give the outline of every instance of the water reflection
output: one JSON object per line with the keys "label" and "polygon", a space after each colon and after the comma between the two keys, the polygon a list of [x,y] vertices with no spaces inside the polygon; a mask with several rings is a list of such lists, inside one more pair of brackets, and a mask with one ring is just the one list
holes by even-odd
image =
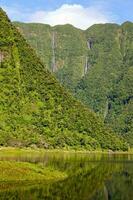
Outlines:
{"label": "water reflection", "polygon": [[68,176],[65,180],[51,183],[30,184],[23,185],[19,186],[14,183],[10,184],[1,183],[0,192],[0,199],[3,200],[52,200],[133,200],[133,155],[116,155],[76,154],[60,154],[46,153],[42,155],[22,155],[14,156],[0,157],[0,160],[7,160],[22,161],[38,163],[42,162],[45,166],[51,165],[60,170],[68,172]]}

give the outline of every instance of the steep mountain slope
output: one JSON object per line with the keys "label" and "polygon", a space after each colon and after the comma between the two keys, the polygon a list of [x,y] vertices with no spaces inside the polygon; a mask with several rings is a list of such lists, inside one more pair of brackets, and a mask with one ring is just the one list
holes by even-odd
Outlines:
{"label": "steep mountain slope", "polygon": [[112,133],[93,112],[76,100],[62,88],[58,82],[47,70],[38,58],[33,50],[26,42],[21,35],[11,23],[4,12],[0,8],[0,65],[1,63],[0,72],[0,144],[3,145],[26,146],[35,145],[48,148],[64,147],[94,149],[101,148],[105,149],[109,148],[114,150],[119,149],[128,149],[125,143]]}
{"label": "steep mountain slope", "polygon": [[78,82],[82,77],[84,74],[84,68],[86,61],[87,52],[88,50],[85,36],[83,31],[75,28],[73,26],[69,25],[51,27],[47,25],[39,24],[35,24],[15,23],[19,30],[25,37],[27,40],[32,46],[32,47],[36,49],[38,55],[49,70],[55,73],[57,78],[61,81],[60,82],[68,88],[72,90],[75,88]]}
{"label": "steep mountain slope", "polygon": [[86,76],[82,78],[76,89],[76,93],[77,97],[87,104],[91,106],[95,111],[100,113],[103,118],[105,122],[109,123],[112,128],[117,132],[121,134],[129,140],[132,145],[133,143],[133,108],[132,104],[133,96],[133,42],[132,38],[133,36],[133,23],[126,23],[120,26],[113,24],[99,25],[95,25],[86,31],[87,37],[93,37],[93,47],[88,54],[89,60],[91,67],[89,71]]}
{"label": "steep mountain slope", "polygon": [[[42,52],[45,48],[49,50],[51,56],[46,64],[50,70],[54,72],[56,76],[62,84],[73,92],[76,97],[90,107],[102,117],[104,122],[108,123],[117,133],[122,134],[133,146],[133,107],[132,103],[133,93],[133,25],[131,22],[127,22],[120,26],[116,24],[104,24],[94,25],[84,32],[69,25],[62,26],[50,27],[44,38],[41,29],[46,30],[46,25],[38,24],[26,24],[16,23],[15,25],[20,28],[22,33],[30,44],[35,48],[42,61],[44,56]],[[48,35],[52,35],[53,29],[56,33],[54,44],[56,43],[54,50],[54,55],[52,52],[52,36],[47,39]],[[54,60],[55,62],[56,70],[51,70],[50,67]],[[34,37],[30,37],[30,33],[34,33]],[[39,47],[35,47],[37,43]],[[40,46],[38,42],[40,39]],[[34,26],[34,29],[30,28]]]}

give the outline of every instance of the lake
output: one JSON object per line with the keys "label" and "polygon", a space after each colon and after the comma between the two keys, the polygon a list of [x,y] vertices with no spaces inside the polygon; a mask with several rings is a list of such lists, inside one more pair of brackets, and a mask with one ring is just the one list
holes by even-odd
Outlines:
{"label": "lake", "polygon": [[11,185],[6,182],[0,182],[1,185],[0,190],[0,200],[64,200],[133,200],[133,155],[123,154],[102,154],[80,153],[67,153],[46,152],[42,153],[32,153],[6,154],[0,154],[0,161],[6,161],[23,162],[36,163],[34,164],[40,163],[45,166],[51,166],[55,169],[57,169],[62,172],[66,172],[68,176],[62,180],[56,180],[49,182],[43,181],[39,183],[33,183],[18,185],[12,182]]}

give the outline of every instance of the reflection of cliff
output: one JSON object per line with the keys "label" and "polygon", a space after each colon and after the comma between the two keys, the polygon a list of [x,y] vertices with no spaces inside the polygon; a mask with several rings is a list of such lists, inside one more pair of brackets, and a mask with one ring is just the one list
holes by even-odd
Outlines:
{"label": "reflection of cliff", "polygon": [[[77,200],[75,199],[82,200],[87,200],[92,199],[95,194],[100,189],[104,187],[105,187],[104,182],[107,179],[111,177],[111,175],[113,172],[118,170],[118,168],[114,163],[113,165],[105,163],[107,164],[100,164],[90,171],[87,170],[87,168],[83,169],[81,173],[74,176],[70,178],[66,181],[64,181],[65,183],[63,184],[68,185],[68,191],[70,190],[71,192],[72,193],[67,193],[65,194],[66,199],[69,199],[72,194],[72,199]],[[107,190],[105,196],[107,197]],[[69,189],[70,187],[71,189]]]}
{"label": "reflection of cliff", "polygon": [[106,186],[109,192],[109,200],[118,200],[116,199],[125,200],[133,200],[133,164],[131,163],[127,163],[129,164],[123,164],[123,168],[119,173],[115,173],[112,177],[112,179],[106,182]]}

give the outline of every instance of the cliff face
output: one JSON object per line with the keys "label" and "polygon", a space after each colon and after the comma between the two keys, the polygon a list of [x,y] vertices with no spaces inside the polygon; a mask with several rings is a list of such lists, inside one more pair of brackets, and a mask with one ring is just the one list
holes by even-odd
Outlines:
{"label": "cliff face", "polygon": [[47,25],[39,24],[33,24],[15,23],[15,26],[19,27],[20,32],[21,32],[30,44],[36,51],[38,55],[41,59],[42,61],[50,71],[55,73],[56,77],[60,80],[61,83],[71,90],[74,90],[78,82],[84,75],[85,68],[88,48],[87,46],[87,42],[83,31],[77,29],[70,25],[59,26],[53,27],[53,28]]}
{"label": "cliff face", "polygon": [[82,148],[86,149],[109,148],[114,150],[117,149],[126,149],[127,147],[122,140],[121,140],[106,127],[104,125],[101,120],[97,117],[95,113],[90,110],[72,97],[58,82],[37,57],[33,49],[29,46],[25,40],[12,24],[4,12],[0,8],[0,49],[1,55],[4,55],[1,60],[0,71],[0,145],[27,146],[35,145],[39,147],[50,148],[75,148],[80,149]]}
{"label": "cliff face", "polygon": [[133,24],[130,22],[126,22],[120,26],[116,24],[104,24],[94,25],[84,32],[69,25],[52,27],[40,24],[26,24],[16,23],[15,25],[20,28],[22,33],[30,44],[35,48],[38,55],[44,63],[46,63],[47,68],[52,71],[51,69],[52,57],[51,37],[53,30],[55,33],[55,61],[56,69],[54,72],[59,81],[67,88],[71,90],[76,97],[96,112],[103,118],[104,122],[109,124],[116,132],[126,137],[129,142],[133,144],[133,126],[132,128],[133,120],[132,116],[133,112],[132,100],[133,94],[133,39]]}
{"label": "cliff face", "polygon": [[79,98],[92,108],[102,116],[105,122],[109,124],[115,131],[127,138],[128,142],[130,137],[130,143],[133,144],[133,109],[133,72],[133,59],[132,55],[133,49],[133,43],[132,39],[133,35],[133,24],[128,22],[120,26],[113,24],[99,25],[95,25],[86,31],[87,37],[93,37],[94,42],[93,47],[89,53],[88,56],[91,63],[91,67],[88,74],[80,81],[76,89],[77,98]]}

